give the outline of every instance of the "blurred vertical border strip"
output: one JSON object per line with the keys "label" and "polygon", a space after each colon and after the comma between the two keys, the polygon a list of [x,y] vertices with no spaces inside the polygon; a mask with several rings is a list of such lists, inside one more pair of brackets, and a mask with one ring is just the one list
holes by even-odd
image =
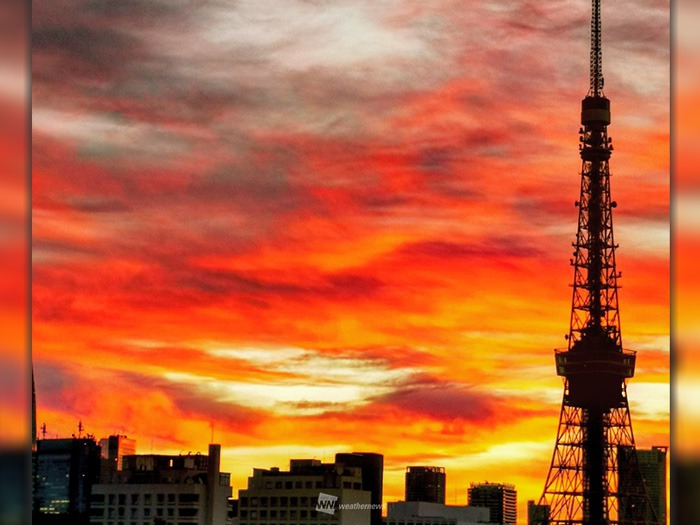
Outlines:
{"label": "blurred vertical border strip", "polygon": [[700,426],[700,321],[698,300],[700,289],[700,275],[697,270],[700,251],[700,129],[700,34],[697,30],[700,25],[700,7],[695,0],[676,0],[672,6],[673,61],[672,90],[672,155],[673,177],[672,225],[673,231],[672,261],[673,267],[672,321],[673,345],[672,417],[671,506],[671,523],[686,524],[700,523],[700,442],[697,437]]}
{"label": "blurred vertical border strip", "polygon": [[24,524],[30,522],[31,483],[30,422],[31,393],[29,381],[31,371],[29,347],[30,325],[29,311],[30,239],[28,229],[31,220],[29,171],[30,117],[30,20],[31,5],[23,0],[4,0],[0,5],[0,335],[0,525]]}

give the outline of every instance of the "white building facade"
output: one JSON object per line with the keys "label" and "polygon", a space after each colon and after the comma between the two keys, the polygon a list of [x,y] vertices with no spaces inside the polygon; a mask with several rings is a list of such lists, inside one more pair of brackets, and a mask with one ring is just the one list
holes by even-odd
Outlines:
{"label": "white building facade", "polygon": [[465,506],[456,506],[427,502],[400,501],[389,503],[387,517],[383,522],[387,525],[475,525],[489,523],[489,508]]}
{"label": "white building facade", "polygon": [[324,464],[317,460],[290,460],[290,471],[280,471],[277,467],[268,470],[254,469],[253,476],[248,479],[248,487],[239,491],[238,524],[243,525],[370,525],[371,493],[363,489],[361,469],[344,467],[336,464]]}
{"label": "white building facade", "polygon": [[209,445],[209,456],[198,455],[176,456],[125,456],[122,470],[115,482],[94,485],[90,505],[90,525],[228,525],[228,500],[232,493],[229,473],[223,473],[219,471],[220,445]]}

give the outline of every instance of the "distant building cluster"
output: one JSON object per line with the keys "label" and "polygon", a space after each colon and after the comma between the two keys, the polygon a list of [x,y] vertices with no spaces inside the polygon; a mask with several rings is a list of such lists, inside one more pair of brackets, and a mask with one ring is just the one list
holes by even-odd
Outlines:
{"label": "distant building cluster", "polygon": [[[338,453],[331,464],[315,459],[291,459],[288,470],[255,468],[245,487],[238,490],[238,499],[233,498],[230,473],[220,471],[221,446],[210,444],[206,455],[189,453],[185,455],[136,454],[136,442],[126,436],[114,435],[98,441],[89,436],[64,439],[40,439],[36,441],[33,460],[33,524],[38,525],[409,525],[517,525],[517,493],[514,485],[505,483],[471,483],[467,491],[468,506],[445,505],[446,472],[442,466],[408,466],[405,475],[405,501],[388,502],[386,516],[382,513],[384,457],[380,454],[368,452]],[[665,482],[666,448],[656,446],[650,451],[638,451],[638,460],[645,474],[651,499],[659,507],[647,512],[665,512]],[[549,509],[529,501],[528,506],[528,525],[547,523]],[[620,481],[624,483],[625,467],[620,466]]]}

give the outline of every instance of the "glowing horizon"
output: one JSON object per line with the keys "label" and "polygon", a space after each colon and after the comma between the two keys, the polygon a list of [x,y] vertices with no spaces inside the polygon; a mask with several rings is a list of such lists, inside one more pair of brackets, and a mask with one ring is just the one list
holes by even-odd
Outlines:
{"label": "glowing horizon", "polygon": [[[336,452],[375,451],[385,456],[385,502],[402,499],[404,467],[416,464],[446,466],[448,503],[465,504],[469,482],[486,480],[517,485],[519,523],[525,523],[527,499],[539,499],[551,460],[563,387],[554,370],[553,348],[565,346],[571,303],[571,243],[575,238],[580,165],[577,149],[580,102],[588,87],[589,2],[536,4],[518,0],[476,3],[346,0],[329,5],[291,0],[269,10],[260,5],[145,1],[122,3],[70,0],[33,9],[33,358],[36,376],[38,424],[47,423],[48,437],[74,433],[79,419],[97,439],[116,432],[137,439],[137,452],[205,451],[213,429],[236,495],[254,468],[287,467],[292,457],[332,457]],[[623,342],[637,353],[637,373],[628,386],[637,446],[669,445],[669,23],[667,2],[646,0],[603,9],[603,67],[612,108],[612,194],[618,205],[614,212]]]}

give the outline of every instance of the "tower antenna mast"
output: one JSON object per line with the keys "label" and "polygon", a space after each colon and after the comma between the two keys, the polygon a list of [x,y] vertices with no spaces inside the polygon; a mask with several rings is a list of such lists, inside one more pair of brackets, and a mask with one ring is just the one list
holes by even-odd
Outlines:
{"label": "tower antenna mast", "polygon": [[591,29],[590,71],[590,85],[589,96],[596,97],[603,97],[604,80],[602,72],[602,48],[601,39],[602,33],[600,4],[600,0],[593,0],[592,6]]}

